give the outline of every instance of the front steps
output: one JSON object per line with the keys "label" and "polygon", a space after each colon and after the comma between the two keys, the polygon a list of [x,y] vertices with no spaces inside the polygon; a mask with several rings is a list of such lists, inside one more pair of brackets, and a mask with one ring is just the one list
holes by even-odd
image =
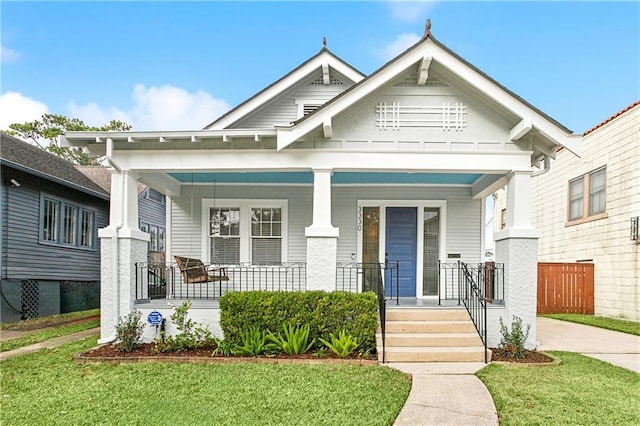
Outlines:
{"label": "front steps", "polygon": [[[465,309],[445,309],[441,308],[433,309],[388,308],[386,316],[385,362],[484,362],[484,346],[469,316]],[[378,345],[381,350],[381,336],[378,329]],[[379,360],[383,359],[379,350]]]}

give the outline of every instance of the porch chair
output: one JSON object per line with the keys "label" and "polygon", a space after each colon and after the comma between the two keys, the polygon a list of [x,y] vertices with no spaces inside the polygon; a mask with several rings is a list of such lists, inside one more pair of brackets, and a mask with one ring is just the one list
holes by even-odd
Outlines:
{"label": "porch chair", "polygon": [[222,282],[230,280],[229,279],[226,268],[215,265],[206,265],[199,259],[180,256],[174,256],[177,264],[180,270],[183,283],[189,284],[194,283],[200,283],[219,282],[220,297],[222,294]]}

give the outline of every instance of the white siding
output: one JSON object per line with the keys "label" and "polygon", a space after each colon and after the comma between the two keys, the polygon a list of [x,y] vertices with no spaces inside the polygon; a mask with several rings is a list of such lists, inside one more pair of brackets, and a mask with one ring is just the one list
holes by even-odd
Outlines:
{"label": "white siding", "polygon": [[[559,152],[556,160],[552,162],[551,172],[533,179],[533,224],[543,233],[539,242],[539,261],[572,262],[581,259],[592,259],[595,264],[595,310],[598,315],[622,317],[640,320],[640,245],[630,240],[630,218],[640,214],[640,105],[584,137],[583,158],[577,158],[565,150]],[[606,165],[606,218],[566,227],[567,218],[567,194],[569,180]]]}
{"label": "white siding", "polygon": [[318,84],[318,79],[322,81],[322,72],[319,68],[318,70],[302,81],[290,88],[281,95],[270,101],[260,108],[252,112],[242,119],[230,126],[230,128],[270,128],[275,124],[287,124],[298,119],[298,106],[295,100],[313,100],[313,103],[323,104],[339,94],[353,85],[348,79],[335,72],[330,72],[331,80],[332,84],[328,85]]}
{"label": "white siding", "polygon": [[[332,190],[332,224],[340,229],[340,237],[338,241],[338,262],[351,262],[351,254],[357,251],[356,230],[357,200],[375,199],[380,200],[447,200],[447,245],[444,253],[460,253],[462,261],[473,262],[480,262],[481,250],[480,246],[481,232],[481,200],[470,200],[470,189],[466,187],[423,187],[367,186],[363,187],[343,186],[334,186]],[[288,262],[306,261],[306,240],[303,229],[311,224],[312,216],[312,198],[313,188],[309,186],[258,186],[218,185],[214,189],[212,185],[193,185],[193,201],[191,197],[192,187],[188,185],[183,185],[181,197],[172,198],[171,255],[202,257],[201,198],[231,199],[288,199]]]}

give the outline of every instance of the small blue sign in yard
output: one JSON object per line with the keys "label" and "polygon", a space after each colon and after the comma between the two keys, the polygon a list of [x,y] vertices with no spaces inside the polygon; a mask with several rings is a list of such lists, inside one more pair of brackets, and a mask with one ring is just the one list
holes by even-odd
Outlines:
{"label": "small blue sign in yard", "polygon": [[163,318],[161,313],[159,311],[155,310],[151,312],[150,312],[147,317],[147,321],[150,325],[155,326],[157,326],[161,324]]}

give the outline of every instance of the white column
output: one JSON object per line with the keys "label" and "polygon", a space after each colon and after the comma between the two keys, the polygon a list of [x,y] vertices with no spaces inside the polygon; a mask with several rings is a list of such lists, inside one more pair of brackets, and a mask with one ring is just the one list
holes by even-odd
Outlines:
{"label": "white column", "polygon": [[331,219],[331,181],[332,169],[314,169],[313,210],[313,223],[304,230],[307,238],[307,289],[331,291],[335,290],[337,251],[337,239],[339,235],[339,229],[332,226]]}
{"label": "white column", "polygon": [[[531,222],[531,177],[529,172],[518,172],[509,174],[507,185],[507,202],[505,222],[505,229],[494,234],[496,263],[504,263],[505,301],[505,308],[506,316],[502,321],[510,327],[514,315],[521,318],[524,326],[532,325],[526,346],[529,350],[535,347],[536,335],[537,283],[537,246],[539,233],[533,226]],[[500,327],[496,322],[492,327]]]}
{"label": "white column", "polygon": [[101,248],[101,337],[98,343],[106,343],[115,339],[115,330],[119,317],[126,315],[133,310],[136,297],[136,263],[147,262],[147,244],[149,240],[149,235],[140,231],[138,227],[138,207],[137,176],[132,172],[126,170],[118,172],[112,168],[109,226],[98,231]]}

